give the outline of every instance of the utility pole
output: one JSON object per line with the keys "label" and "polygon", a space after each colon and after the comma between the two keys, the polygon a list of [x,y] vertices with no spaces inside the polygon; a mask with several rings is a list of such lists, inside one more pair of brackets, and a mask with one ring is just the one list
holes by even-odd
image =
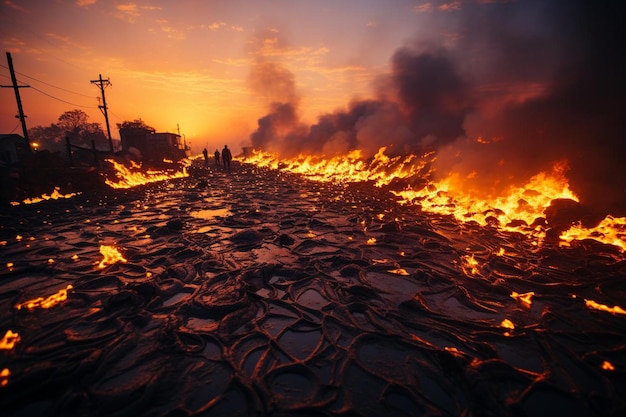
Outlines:
{"label": "utility pole", "polygon": [[28,145],[29,151],[32,151],[29,139],[26,125],[25,120],[26,116],[24,114],[23,110],[20,96],[19,92],[19,88],[27,88],[31,86],[26,85],[22,86],[18,86],[13,66],[12,58],[10,52],[6,52],[7,60],[8,63],[12,81],[12,86],[0,86],[4,88],[13,88],[15,93],[16,100],[18,108],[18,114],[16,117],[20,119],[21,125],[22,125],[23,135]]}
{"label": "utility pole", "polygon": [[103,75],[99,74],[99,79],[90,81],[91,83],[96,85],[100,88],[101,92],[102,100],[102,105],[98,106],[102,113],[104,114],[106,125],[111,154],[115,153],[114,152],[110,129],[108,115],[104,88],[111,85],[110,79],[103,80],[102,76]]}

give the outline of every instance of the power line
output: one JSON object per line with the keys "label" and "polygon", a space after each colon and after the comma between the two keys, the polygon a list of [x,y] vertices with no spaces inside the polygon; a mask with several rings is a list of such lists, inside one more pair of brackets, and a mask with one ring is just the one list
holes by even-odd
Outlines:
{"label": "power line", "polygon": [[22,122],[18,121],[14,128],[9,132],[10,134],[15,132],[20,125],[21,123]]}
{"label": "power line", "polygon": [[90,106],[86,106],[77,104],[61,99],[43,91],[35,87],[31,86],[29,87],[42,94],[58,101],[78,107],[82,108],[95,109],[98,107]]}
{"label": "power line", "polygon": [[[29,79],[33,80],[54,88],[67,92],[85,97],[89,98],[93,98],[94,97],[81,93],[77,92],[61,87],[52,84],[38,79],[36,78],[20,72],[19,71],[15,71],[17,75],[18,74]],[[7,69],[9,69],[7,67],[1,64],[0,63],[0,67]]]}

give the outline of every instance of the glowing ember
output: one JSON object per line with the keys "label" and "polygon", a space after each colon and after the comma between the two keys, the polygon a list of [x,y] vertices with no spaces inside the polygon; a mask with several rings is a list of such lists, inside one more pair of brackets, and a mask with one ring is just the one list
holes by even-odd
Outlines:
{"label": "glowing ember", "polygon": [[[77,195],[77,193],[62,194],[59,187],[55,187],[53,191],[50,195],[44,193],[41,197],[36,197],[30,198],[23,200],[21,204],[30,204],[41,203],[39,202],[50,200],[67,199],[71,198]],[[11,202],[11,205],[15,206],[20,205],[20,202]]]}
{"label": "glowing ember", "polygon": [[462,258],[464,262],[464,264],[462,267],[464,271],[467,275],[478,275],[479,273],[478,266],[478,262],[474,257],[474,255],[464,255]]}
{"label": "glowing ember", "polygon": [[610,307],[606,305],[598,303],[592,300],[589,300],[585,299],[586,306],[589,308],[607,312],[614,314],[626,314],[626,310],[618,306]]}
{"label": "glowing ember", "polygon": [[390,273],[399,275],[408,276],[410,275],[406,270],[402,268],[398,268],[398,269],[389,270]]}
{"label": "glowing ember", "polygon": [[521,302],[524,307],[530,308],[532,305],[532,298],[535,294],[534,292],[530,292],[522,294],[513,291],[511,294],[511,297]]}
{"label": "glowing ember", "polygon": [[182,160],[183,166],[181,171],[167,171],[145,170],[141,170],[141,165],[133,163],[130,168],[111,159],[106,159],[106,161],[112,164],[115,170],[116,181],[109,179],[105,179],[106,184],[113,188],[120,189],[126,189],[141,185],[172,179],[188,177],[187,168],[190,162],[187,160]]}
{"label": "glowing ember", "polygon": [[20,337],[18,333],[15,333],[11,330],[7,330],[6,334],[5,335],[1,340],[0,338],[0,350],[12,350],[15,346],[20,340]]}
{"label": "glowing ember", "polygon": [[114,263],[119,262],[126,263],[127,261],[115,247],[106,245],[100,245],[100,253],[104,256],[103,260],[99,262],[98,267],[100,269],[102,269],[109,265],[116,264]]}
{"label": "glowing ember", "polygon": [[56,293],[51,295],[46,298],[40,297],[16,305],[15,308],[19,310],[24,307],[30,310],[37,308],[41,308],[46,309],[50,308],[67,299],[68,291],[72,289],[72,285],[68,285],[65,289],[61,289]]}
{"label": "glowing ember", "polygon": [[603,370],[614,371],[615,369],[614,365],[612,364],[608,361],[603,361],[603,362],[601,366]]}
{"label": "glowing ember", "polygon": [[[504,319],[499,326],[506,329],[513,330],[515,329],[515,326],[513,322],[512,321],[508,319]],[[510,336],[510,331],[509,333],[508,331],[503,334],[506,336]]]}
{"label": "glowing ember", "polygon": [[10,370],[7,368],[5,368],[0,371],[0,386],[4,387],[4,386],[8,385],[10,374]]}
{"label": "glowing ember", "polygon": [[563,245],[567,246],[573,240],[591,239],[619,247],[622,251],[626,251],[626,217],[615,218],[609,215],[604,219],[595,227],[590,229],[586,228],[579,223],[573,226],[568,230],[563,232],[560,237]]}

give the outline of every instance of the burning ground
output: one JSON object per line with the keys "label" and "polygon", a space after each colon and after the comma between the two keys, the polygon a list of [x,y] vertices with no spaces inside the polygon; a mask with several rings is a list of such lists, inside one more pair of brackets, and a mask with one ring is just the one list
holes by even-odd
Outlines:
{"label": "burning ground", "polygon": [[218,169],[196,167],[189,177],[128,189],[113,190],[97,199],[84,195],[3,209],[1,225],[0,326],[4,338],[0,343],[0,406],[6,415],[462,415],[535,416],[539,415],[608,416],[626,412],[626,385],[624,253],[619,247],[588,239],[571,241],[568,247],[548,238],[539,243],[520,231],[507,231],[492,223],[464,222],[449,214],[421,211],[418,206],[397,203],[403,198],[370,182],[316,182],[288,172],[238,163],[230,174]]}

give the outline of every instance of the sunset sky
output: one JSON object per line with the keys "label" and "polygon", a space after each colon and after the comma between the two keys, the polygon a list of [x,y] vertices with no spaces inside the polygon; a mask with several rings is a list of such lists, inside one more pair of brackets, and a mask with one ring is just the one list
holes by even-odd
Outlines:
{"label": "sunset sky", "polygon": [[[431,32],[431,21],[439,19],[439,14],[454,14],[461,6],[460,2],[344,0],[316,1],[273,0],[263,1],[227,0],[138,1],[72,0],[34,1],[4,0],[0,6],[0,35],[4,51],[11,53],[19,81],[33,88],[20,90],[28,127],[53,123],[65,111],[77,108],[89,113],[90,121],[105,123],[98,109],[99,89],[89,82],[101,75],[113,83],[105,92],[114,137],[119,137],[114,123],[140,118],[160,131],[175,131],[177,126],[196,148],[212,142],[232,142],[235,147],[244,143],[273,98],[252,89],[249,80],[251,69],[259,59],[274,62],[293,74],[304,118],[312,120],[321,113],[345,106],[352,97],[364,97],[372,94],[371,82],[387,69],[389,59],[394,50],[419,35],[443,42],[454,38],[453,28],[447,27]],[[21,133],[13,90],[4,87],[0,92],[0,131]],[[0,61],[0,80],[3,86],[11,84],[5,53]]]}

